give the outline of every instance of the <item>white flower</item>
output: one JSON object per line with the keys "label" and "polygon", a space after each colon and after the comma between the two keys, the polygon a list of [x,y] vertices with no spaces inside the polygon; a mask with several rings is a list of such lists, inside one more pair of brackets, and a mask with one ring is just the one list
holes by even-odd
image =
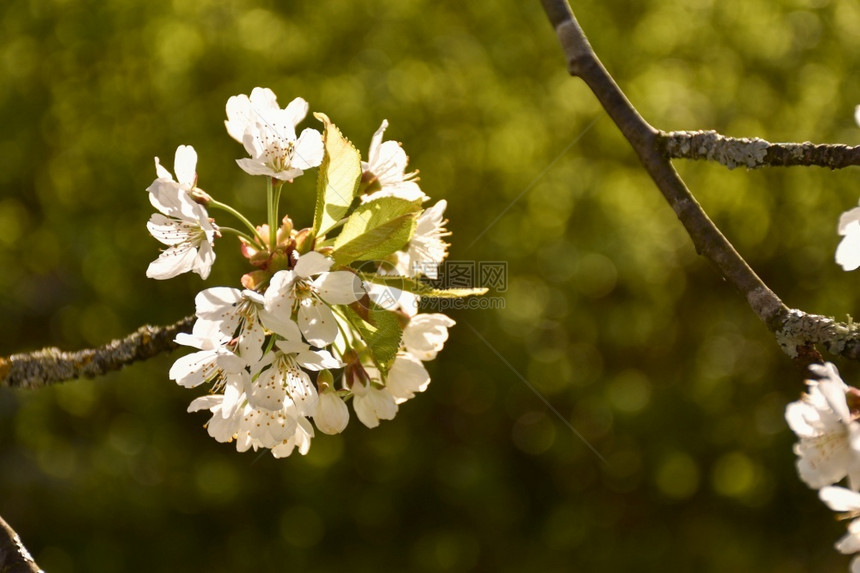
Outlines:
{"label": "white flower", "polygon": [[[860,513],[860,493],[836,486],[826,486],[819,491],[819,496],[828,506],[832,510],[846,513],[846,517],[857,517]],[[835,548],[843,554],[848,554],[860,552],[860,519],[853,519],[848,527],[848,533],[835,544]],[[851,572],[860,573],[860,557],[856,557],[851,564]]]}
{"label": "white flower", "polygon": [[399,352],[388,372],[385,384],[385,389],[395,400],[398,405],[414,397],[416,392],[424,392],[431,381],[428,373],[419,359],[406,352]]}
{"label": "white flower", "polygon": [[443,219],[443,214],[447,204],[446,200],[441,200],[433,206],[427,209],[419,216],[414,233],[407,246],[406,250],[396,252],[396,268],[402,275],[413,277],[422,274],[433,280],[438,278],[438,267],[447,256],[447,249],[449,245],[441,239],[451,234],[443,227],[447,221]]}
{"label": "white flower", "polygon": [[417,184],[417,172],[405,173],[408,158],[399,142],[393,141],[382,142],[383,134],[388,125],[387,120],[383,120],[382,124],[372,137],[368,157],[368,162],[362,162],[363,176],[363,182],[367,183],[370,192],[361,196],[361,201],[365,203],[381,197],[396,197],[411,201],[419,200],[423,202],[429,199],[423,192]]}
{"label": "white flower", "polygon": [[837,248],[835,257],[837,262],[846,271],[851,271],[860,267],[860,207],[857,207],[842,214],[839,221],[838,233],[844,237]]}
{"label": "white flower", "polygon": [[318,130],[307,128],[297,138],[295,129],[297,124],[303,120],[308,110],[308,103],[303,98],[296,98],[284,109],[279,108],[275,94],[269,88],[254,88],[250,96],[240,95],[229,98],[226,108],[227,118],[225,122],[228,133],[235,139],[243,144],[250,157],[236,160],[240,167],[250,175],[265,175],[285,181],[291,181],[302,174],[304,170],[321,164],[324,152],[322,137]]}
{"label": "white flower", "polygon": [[353,396],[353,405],[356,415],[363,424],[369,428],[377,427],[380,420],[390,420],[395,417],[398,407],[393,396],[389,393],[371,383],[366,384],[361,381],[356,381],[352,388]]}
{"label": "white flower", "polygon": [[168,247],[157,259],[150,264],[146,272],[148,278],[167,279],[192,270],[206,280],[215,259],[213,244],[218,229],[209,219],[206,209],[194,201],[189,194],[195,187],[197,154],[191,146],[180,146],[176,150],[174,168],[179,182],[174,180],[170,173],[160,165],[159,158],[154,158],[158,177],[147,189],[152,205],[161,213],[153,214],[146,226],[155,238]]}
{"label": "white flower", "polygon": [[306,418],[302,417],[298,417],[295,430],[291,436],[281,441],[281,443],[272,448],[272,455],[276,458],[281,458],[289,456],[296,447],[301,455],[305,455],[309,450],[311,440],[314,436],[313,428]]}
{"label": "white flower", "polygon": [[242,387],[247,381],[248,374],[246,370],[247,362],[242,358],[224,347],[216,344],[212,339],[191,334],[179,333],[175,339],[178,344],[189,346],[199,349],[199,351],[182,357],[176,360],[169,371],[169,378],[182,386],[189,388],[195,387],[206,382],[215,382],[217,388],[230,380]]}
{"label": "white flower", "polygon": [[255,451],[261,447],[270,449],[284,443],[294,436],[301,417],[297,415],[294,407],[291,403],[278,410],[271,410],[264,408],[256,408],[247,403],[244,408],[236,437],[236,442],[237,451],[243,452],[252,447]]}
{"label": "white flower", "polygon": [[365,293],[360,280],[354,273],[347,271],[327,272],[334,262],[314,250],[301,256],[292,270],[278,271],[272,278],[264,297],[266,311],[283,321],[292,320],[293,312],[297,311],[298,325],[307,340],[312,346],[323,347],[333,342],[337,336],[338,331],[334,316],[328,304],[346,305],[356,301]]}
{"label": "white flower", "polygon": [[349,412],[347,407],[343,400],[339,397],[335,391],[327,387],[319,391],[319,396],[313,418],[317,428],[324,433],[329,434],[337,434],[342,432],[348,424],[349,418]]}
{"label": "white flower", "polygon": [[309,376],[303,369],[318,371],[329,368],[339,368],[344,365],[325,350],[313,350],[306,344],[297,340],[281,340],[275,343],[277,350],[270,353],[252,370],[252,375],[259,372],[259,376],[253,381],[248,397],[249,405],[277,411],[290,403],[294,404],[298,414],[306,417],[314,414],[318,397],[318,393]]}
{"label": "white flower", "polygon": [[192,412],[204,409],[210,410],[213,415],[206,425],[209,434],[219,442],[227,443],[236,438],[242,423],[242,407],[245,401],[244,385],[237,384],[235,380],[225,383],[222,394],[213,394],[199,397],[193,400],[186,411]]}
{"label": "white flower", "polygon": [[195,297],[196,315],[198,319],[193,328],[202,335],[218,339],[223,344],[235,339],[236,351],[250,363],[255,363],[262,358],[265,339],[264,327],[286,339],[298,339],[300,335],[298,327],[292,320],[284,320],[265,312],[263,295],[247,289],[243,291],[227,287],[213,287],[202,291]]}
{"label": "white flower", "polygon": [[833,364],[827,363],[823,365],[811,365],[810,370],[821,378],[817,381],[807,380],[809,391],[802,399],[787,406],[785,417],[790,427],[800,439],[793,449],[798,456],[797,466],[801,479],[812,488],[819,488],[836,483],[847,476],[852,489],[860,488],[860,423],[854,420],[847,404],[846,393],[849,389],[842,380]]}
{"label": "white flower", "polygon": [[402,343],[406,350],[412,355],[422,361],[434,360],[448,338],[448,328],[456,324],[454,320],[441,313],[432,314],[419,314],[411,318],[403,332]]}

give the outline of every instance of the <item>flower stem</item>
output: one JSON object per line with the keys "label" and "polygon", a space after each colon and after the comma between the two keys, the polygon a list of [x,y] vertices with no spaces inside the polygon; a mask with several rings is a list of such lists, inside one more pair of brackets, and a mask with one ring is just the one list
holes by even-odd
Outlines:
{"label": "flower stem", "polygon": [[269,238],[269,250],[272,254],[275,250],[276,244],[277,214],[274,196],[273,180],[271,177],[267,177],[267,200],[268,216]]}
{"label": "flower stem", "polygon": [[230,227],[218,227],[220,232],[225,232],[234,234],[244,239],[249,243],[262,248],[257,239],[237,229]]}
{"label": "flower stem", "polygon": [[252,242],[264,243],[257,230],[244,215],[232,207],[226,204],[213,199],[208,202],[207,207],[212,207],[221,209],[231,214],[241,221],[248,229],[250,229],[254,236],[257,240]]}

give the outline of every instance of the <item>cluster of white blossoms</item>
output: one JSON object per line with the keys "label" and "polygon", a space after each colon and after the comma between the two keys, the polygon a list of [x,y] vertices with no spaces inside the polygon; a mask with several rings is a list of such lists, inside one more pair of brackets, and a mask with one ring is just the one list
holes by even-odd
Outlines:
{"label": "cluster of white blossoms", "polygon": [[[147,190],[156,212],[147,224],[150,233],[167,247],[146,271],[149,278],[168,279],[191,270],[206,279],[215,260],[214,241],[227,233],[238,236],[241,252],[252,268],[239,281],[243,288],[217,287],[205,289],[195,297],[196,319],[191,334],[179,334],[175,342],[197,350],[175,361],[168,377],[186,388],[208,385],[209,394],[193,399],[188,411],[209,410],[208,433],[220,442],[235,442],[237,450],[268,448],[275,457],[286,457],[295,449],[306,454],[315,429],[328,434],[340,433],[349,424],[349,401],[359,421],[371,428],[394,418],[400,404],[426,389],[431,379],[423,363],[434,359],[445,343],[454,321],[444,314],[417,313],[419,297],[458,297],[484,293],[484,289],[435,290],[423,278],[435,279],[438,265],[447,257],[445,200],[425,209],[421,205],[429,199],[417,184],[416,172],[406,173],[407,156],[397,141],[382,141],[386,120],[372,137],[367,162],[324,114],[314,114],[324,125],[323,133],[309,127],[296,133],[310,106],[298,97],[281,110],[271,89],[255,88],[250,95],[231,96],[226,106],[228,135],[242,143],[249,156],[236,161],[247,174],[265,177],[268,223],[256,227],[241,213],[197,187],[196,153],[191,146],[179,146],[174,159],[175,178],[155,158],[157,178]],[[317,167],[315,216],[312,227],[295,229],[291,219],[278,213],[282,187]],[[234,217],[245,230],[217,225],[208,213],[219,208]]]}
{"label": "cluster of white blossoms", "polygon": [[[810,365],[810,370],[815,379],[806,380],[808,391],[799,401],[788,404],[785,416],[788,423],[799,439],[794,448],[797,457],[797,469],[802,480],[811,488],[818,489],[820,498],[834,511],[843,512],[842,518],[860,518],[860,428],[860,390],[845,384],[832,363]],[[835,545],[839,551],[847,554],[860,552],[860,519],[854,519],[849,525],[849,532]],[[851,570],[855,573],[860,573],[860,555],[852,561]],[[834,485],[845,480],[848,488]]]}

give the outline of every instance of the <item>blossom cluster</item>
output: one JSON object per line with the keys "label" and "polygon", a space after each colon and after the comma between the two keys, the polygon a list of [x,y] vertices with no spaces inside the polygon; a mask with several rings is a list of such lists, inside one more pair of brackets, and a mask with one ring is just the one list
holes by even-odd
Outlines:
{"label": "blossom cluster", "polygon": [[[350,418],[348,401],[360,423],[371,428],[394,418],[400,405],[428,387],[430,378],[424,363],[434,359],[445,343],[454,320],[441,313],[417,313],[419,297],[459,297],[482,293],[481,289],[433,290],[422,278],[434,279],[437,266],[447,257],[445,200],[425,209],[422,204],[429,199],[417,184],[417,172],[406,172],[408,158],[398,142],[382,141],[387,121],[372,136],[367,162],[324,114],[314,114],[324,125],[323,132],[308,127],[296,134],[310,107],[306,101],[297,97],[282,109],[271,89],[255,88],[250,95],[231,96],[226,105],[228,135],[242,144],[249,155],[236,161],[247,174],[265,178],[268,222],[255,226],[240,212],[198,188],[197,155],[191,146],[179,146],[174,158],[174,176],[155,159],[157,178],[147,190],[156,210],[146,227],[166,247],[146,271],[150,278],[167,279],[192,270],[206,280],[215,260],[214,241],[233,233],[250,268],[240,279],[241,288],[219,286],[205,289],[195,297],[196,320],[191,333],[178,334],[175,342],[195,350],[175,361],[168,377],[186,388],[208,385],[208,393],[192,400],[188,412],[209,410],[208,433],[219,442],[235,442],[238,451],[269,449],[275,457],[287,457],[294,449],[305,455],[316,430],[332,435],[344,430]],[[291,219],[278,213],[283,185],[317,168],[315,216],[312,227],[296,229]],[[213,208],[225,211],[246,228],[242,230],[217,224],[208,212]]]}
{"label": "blossom cluster", "polygon": [[[860,420],[860,389],[846,385],[832,363],[810,365],[810,370],[815,378],[807,380],[808,392],[799,400],[788,405],[785,414],[786,420],[799,439],[794,448],[797,457],[797,469],[802,480],[811,488],[818,489],[820,498],[833,510],[844,513],[840,517],[853,519],[848,528],[848,533],[835,545],[839,551],[847,554],[860,552]],[[860,573],[860,555],[852,560],[851,569],[854,573]],[[836,485],[845,479],[847,488]]]}

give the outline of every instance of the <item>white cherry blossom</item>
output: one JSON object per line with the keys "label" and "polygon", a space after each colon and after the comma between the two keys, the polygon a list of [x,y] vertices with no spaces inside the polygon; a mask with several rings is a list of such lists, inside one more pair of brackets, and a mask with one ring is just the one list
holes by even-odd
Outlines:
{"label": "white cherry blossom", "polygon": [[388,126],[387,120],[383,120],[381,125],[372,137],[368,157],[368,162],[362,162],[363,180],[368,183],[370,192],[362,195],[360,200],[364,203],[383,197],[396,197],[411,201],[419,200],[423,202],[429,199],[420,188],[417,183],[417,172],[405,173],[408,158],[399,142],[391,141],[381,142],[385,130]]}
{"label": "white cherry blossom", "polygon": [[322,136],[318,131],[310,128],[303,130],[300,136],[296,136],[296,125],[303,120],[308,111],[308,104],[303,98],[296,98],[282,110],[279,106],[275,95],[269,88],[254,88],[250,96],[244,95],[233,96],[227,101],[226,112],[228,118],[225,122],[228,133],[235,139],[243,144],[250,157],[236,160],[240,167],[250,175],[265,175],[285,181],[291,181],[302,174],[303,170],[318,166],[321,162],[324,154]]}
{"label": "white cherry blossom", "polygon": [[175,339],[178,344],[194,347],[200,351],[182,357],[176,360],[169,371],[169,378],[182,386],[189,388],[195,387],[206,382],[214,382],[218,388],[228,381],[232,381],[242,387],[247,381],[248,374],[246,368],[248,364],[243,358],[235,354],[228,349],[215,343],[211,338],[197,336],[193,334],[179,333]]}
{"label": "white cherry blossom", "polygon": [[311,416],[315,411],[318,393],[308,374],[304,370],[317,371],[329,368],[340,368],[343,364],[332,356],[327,350],[313,350],[306,344],[298,340],[280,340],[275,343],[276,349],[266,355],[262,361],[253,369],[252,374],[260,373],[253,382],[248,397],[249,405],[276,411],[290,403],[294,404],[298,415]]}
{"label": "white cherry blossom", "polygon": [[456,324],[454,320],[441,313],[425,314],[417,315],[411,318],[403,332],[402,343],[406,350],[413,356],[423,361],[433,360],[444,345],[448,338],[448,329]]}
{"label": "white cherry blossom", "polygon": [[852,489],[860,488],[860,423],[854,420],[846,402],[846,391],[854,390],[845,385],[832,362],[824,365],[812,365],[809,369],[821,379],[807,381],[810,390],[799,401],[788,404],[785,415],[789,425],[800,439],[793,449],[798,456],[797,466],[801,479],[811,487],[816,489],[836,483],[847,476]]}
{"label": "white cherry blossom", "polygon": [[272,278],[264,296],[265,310],[282,321],[291,320],[295,312],[300,330],[310,344],[320,348],[332,343],[337,336],[338,331],[334,316],[328,304],[346,305],[356,301],[365,293],[361,281],[354,273],[347,271],[328,272],[334,261],[313,250],[301,256],[291,270],[278,271]]}
{"label": "white cherry blossom", "polygon": [[209,219],[206,209],[192,199],[189,193],[195,189],[197,155],[192,146],[179,146],[176,151],[174,166],[178,181],[161,165],[157,156],[155,162],[158,177],[147,189],[151,203],[160,213],[153,214],[147,224],[148,230],[155,238],[168,247],[157,259],[150,264],[146,272],[148,277],[158,279],[168,279],[192,270],[206,280],[215,259],[213,245],[218,229]]}
{"label": "white cherry blossom", "polygon": [[264,408],[256,408],[247,403],[244,408],[239,426],[237,431],[236,444],[237,451],[242,452],[252,448],[256,451],[261,447],[271,449],[285,442],[294,436],[300,418],[291,403],[278,410],[271,410]]}
{"label": "white cherry blossom", "polygon": [[226,287],[214,287],[200,292],[195,298],[196,314],[198,318],[194,328],[202,334],[218,339],[224,343],[235,339],[236,351],[250,363],[258,362],[263,354],[263,345],[265,341],[265,328],[285,338],[296,339],[300,337],[298,326],[291,320],[283,320],[265,311],[263,295],[247,289],[243,290]]}
{"label": "white cherry blossom", "polygon": [[307,419],[303,417],[296,418],[297,423],[295,430],[292,435],[282,441],[271,449],[273,457],[278,458],[288,457],[297,447],[300,454],[304,455],[309,451],[311,440],[314,436],[314,432],[313,428]]}
{"label": "white cherry blossom", "polygon": [[372,383],[365,384],[361,380],[352,385],[353,399],[353,405],[356,415],[361,422],[369,428],[377,427],[380,420],[392,420],[396,415],[398,407],[394,397],[388,392]]}
{"label": "white cherry blossom", "polygon": [[420,360],[407,352],[399,352],[387,374],[385,385],[385,391],[391,395],[398,405],[414,397],[416,392],[424,392],[431,381],[429,374]]}
{"label": "white cherry blossom", "polygon": [[441,200],[433,206],[427,209],[419,216],[414,233],[407,246],[406,250],[396,252],[396,268],[402,275],[413,277],[422,274],[433,280],[438,278],[438,267],[447,256],[448,245],[442,238],[451,235],[443,226],[448,222],[442,218],[447,204],[446,200]]}

